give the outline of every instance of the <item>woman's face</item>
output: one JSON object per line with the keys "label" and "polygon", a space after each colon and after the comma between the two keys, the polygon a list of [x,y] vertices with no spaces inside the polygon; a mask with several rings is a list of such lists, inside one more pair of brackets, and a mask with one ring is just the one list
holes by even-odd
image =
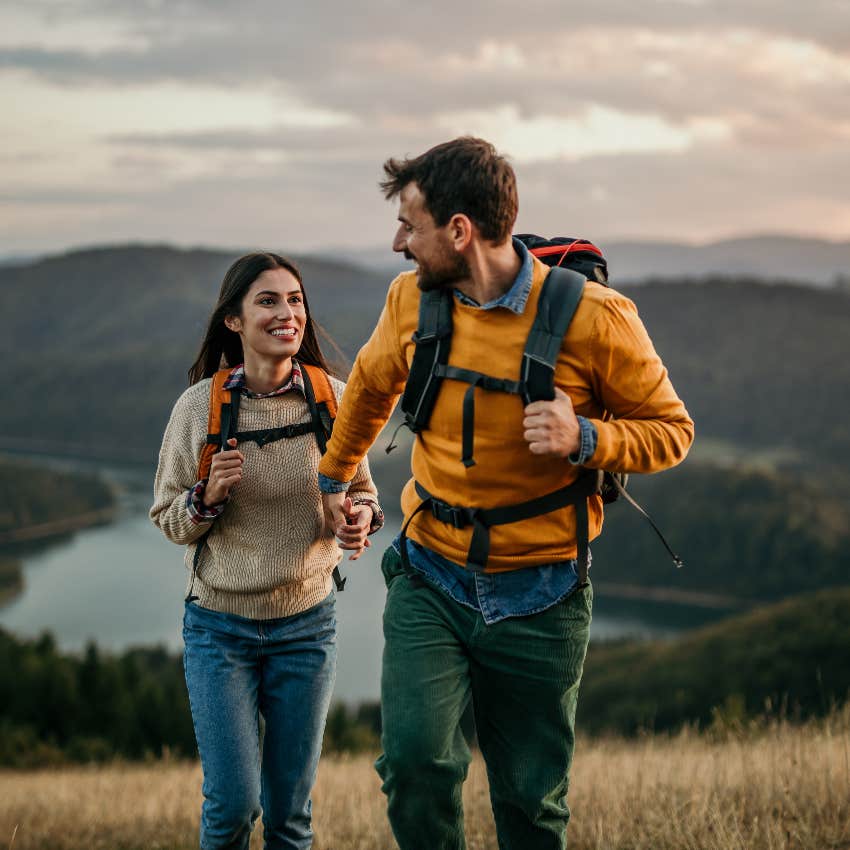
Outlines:
{"label": "woman's face", "polygon": [[301,285],[291,272],[281,267],[263,271],[251,285],[242,300],[240,316],[228,316],[225,320],[226,327],[240,335],[246,360],[265,359],[281,360],[292,358],[300,348],[307,319]]}

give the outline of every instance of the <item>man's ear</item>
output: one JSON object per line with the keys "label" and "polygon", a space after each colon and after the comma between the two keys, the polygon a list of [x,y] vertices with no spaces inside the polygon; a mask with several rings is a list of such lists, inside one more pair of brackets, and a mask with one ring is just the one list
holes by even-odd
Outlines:
{"label": "man's ear", "polygon": [[226,328],[235,333],[239,333],[241,329],[241,319],[237,316],[226,316],[224,319],[224,324]]}
{"label": "man's ear", "polygon": [[453,215],[448,224],[448,235],[456,251],[461,252],[465,251],[469,246],[473,238],[475,228],[469,217],[464,214],[458,213]]}

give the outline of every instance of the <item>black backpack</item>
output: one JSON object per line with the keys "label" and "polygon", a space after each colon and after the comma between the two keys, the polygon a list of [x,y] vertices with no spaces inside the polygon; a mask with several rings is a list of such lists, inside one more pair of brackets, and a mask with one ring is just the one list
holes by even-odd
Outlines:
{"label": "black backpack", "polygon": [[[463,399],[462,461],[466,467],[474,465],[474,401],[476,388],[519,395],[525,403],[554,399],[555,365],[562,341],[582,296],[586,279],[607,285],[607,264],[598,248],[586,240],[559,238],[549,240],[525,233],[517,237],[551,269],[543,284],[534,321],[526,343],[518,382],[497,378],[479,372],[455,367],[448,363],[452,333],[452,292],[441,288],[421,293],[418,328],[413,337],[416,347],[401,405],[405,423],[415,434],[426,429],[443,380],[450,379],[470,384]],[[497,508],[485,509],[450,505],[427,491],[418,481],[414,485],[422,501],[401,529],[401,555],[407,569],[406,529],[415,515],[427,507],[435,518],[459,528],[474,527],[466,564],[473,571],[484,571],[489,553],[489,527],[539,516],[572,504],[576,510],[577,568],[580,585],[586,584],[589,564],[587,497],[598,493],[607,504],[624,495],[651,523],[678,567],[681,563],[651,519],[626,491],[627,475],[586,468],[572,484],[526,502]]]}

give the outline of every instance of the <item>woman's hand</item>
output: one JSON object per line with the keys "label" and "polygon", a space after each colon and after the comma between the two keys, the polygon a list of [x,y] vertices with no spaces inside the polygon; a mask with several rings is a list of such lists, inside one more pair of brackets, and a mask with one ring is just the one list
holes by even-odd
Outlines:
{"label": "woman's hand", "polygon": [[344,549],[356,551],[348,557],[350,561],[357,560],[362,554],[365,549],[371,546],[371,542],[367,537],[372,521],[373,514],[372,509],[368,504],[354,506],[350,497],[345,497],[342,507],[346,522],[337,524],[335,531],[339,546]]}
{"label": "woman's hand", "polygon": [[228,497],[233,487],[237,485],[241,479],[244,457],[241,452],[235,449],[237,442],[235,438],[231,438],[226,442],[231,449],[218,452],[212,457],[210,475],[203,496],[203,504],[208,507],[221,503]]}

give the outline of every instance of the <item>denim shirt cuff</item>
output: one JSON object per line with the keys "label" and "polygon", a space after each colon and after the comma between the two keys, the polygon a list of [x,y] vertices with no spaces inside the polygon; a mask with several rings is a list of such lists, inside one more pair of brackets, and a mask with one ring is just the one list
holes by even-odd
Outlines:
{"label": "denim shirt cuff", "polygon": [[578,451],[572,453],[568,456],[568,460],[571,464],[578,465],[582,465],[588,462],[596,450],[598,435],[596,428],[591,421],[581,416],[577,416],[577,420],[580,428],[580,445]]}
{"label": "denim shirt cuff", "polygon": [[342,482],[319,473],[318,476],[318,482],[319,488],[322,493],[338,493],[348,491],[351,482]]}

